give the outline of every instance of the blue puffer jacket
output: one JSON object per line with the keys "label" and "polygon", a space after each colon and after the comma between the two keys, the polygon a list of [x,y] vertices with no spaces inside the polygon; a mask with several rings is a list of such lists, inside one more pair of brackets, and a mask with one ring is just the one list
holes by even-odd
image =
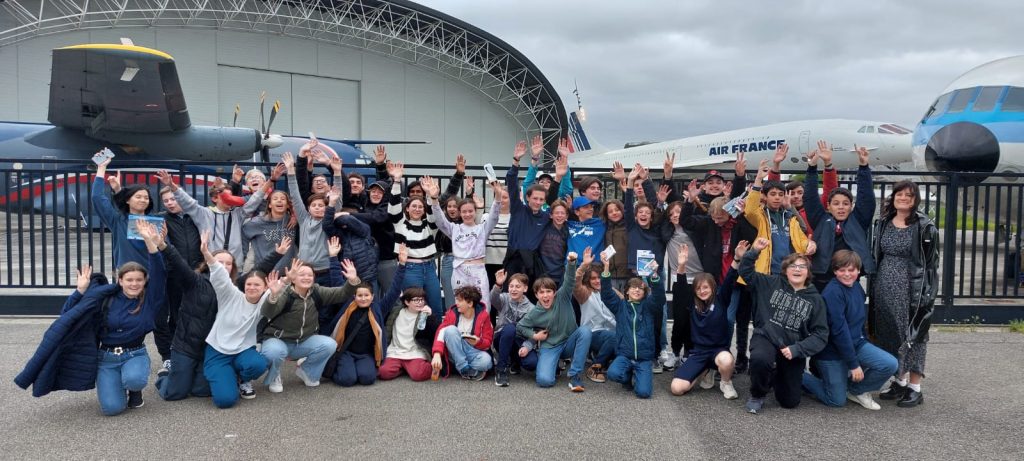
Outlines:
{"label": "blue puffer jacket", "polygon": [[348,259],[353,262],[361,279],[367,282],[376,281],[379,258],[379,252],[376,241],[374,240],[370,226],[352,215],[345,215],[334,218],[335,211],[334,207],[327,207],[322,223],[322,228],[328,238],[338,235],[342,243],[342,251],[339,255],[339,259]]}
{"label": "blue puffer jacket", "polygon": [[24,390],[33,385],[32,396],[40,397],[57,390],[83,391],[95,388],[98,365],[98,333],[101,326],[100,310],[105,299],[119,291],[120,286],[107,283],[106,277],[101,274],[94,274],[89,288],[84,295],[75,290],[67,300],[58,319],[47,329],[38,348],[23,370],[15,379],[15,383]]}
{"label": "blue puffer jacket", "polygon": [[601,292],[601,299],[616,317],[616,355],[620,355],[636,361],[653,361],[659,350],[656,340],[656,328],[660,330],[660,318],[666,299],[665,291],[660,278],[652,277],[647,280],[651,293],[640,303],[628,302],[619,297],[614,291],[609,277],[602,275]]}

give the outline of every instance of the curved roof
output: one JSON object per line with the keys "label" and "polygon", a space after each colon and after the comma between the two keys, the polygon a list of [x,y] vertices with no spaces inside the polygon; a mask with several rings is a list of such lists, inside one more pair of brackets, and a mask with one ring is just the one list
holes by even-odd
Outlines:
{"label": "curved roof", "polygon": [[1024,87],[1024,56],[1012,56],[988,62],[972,69],[964,73],[947,86],[940,94],[944,94],[960,88],[972,88],[978,86],[1011,86]]}
{"label": "curved roof", "polygon": [[443,13],[407,0],[209,0],[200,2],[192,0],[126,0],[122,2],[71,2],[60,0],[0,0],[0,9],[8,13],[14,25],[0,32],[0,47],[38,36],[86,29],[129,27],[158,27],[197,28],[269,33],[319,41],[363,50],[438,72],[474,88],[506,111],[526,133],[541,133],[549,153],[556,152],[558,138],[565,137],[568,127],[566,111],[554,87],[532,62],[509,44],[479,28]]}

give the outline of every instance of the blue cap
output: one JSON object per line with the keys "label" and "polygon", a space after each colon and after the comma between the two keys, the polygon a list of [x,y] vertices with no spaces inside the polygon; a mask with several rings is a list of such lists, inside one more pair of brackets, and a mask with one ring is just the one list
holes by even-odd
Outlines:
{"label": "blue cap", "polygon": [[573,210],[579,209],[584,206],[595,204],[595,202],[587,198],[582,196],[578,196],[573,200],[572,205]]}

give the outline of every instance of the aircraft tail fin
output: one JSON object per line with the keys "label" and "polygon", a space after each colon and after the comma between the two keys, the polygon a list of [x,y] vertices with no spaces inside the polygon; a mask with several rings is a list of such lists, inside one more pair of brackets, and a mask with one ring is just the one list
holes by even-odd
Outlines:
{"label": "aircraft tail fin", "polygon": [[608,151],[608,149],[596,142],[592,142],[588,137],[583,128],[583,121],[576,111],[569,114],[569,138],[571,151],[576,152],[585,152],[602,153]]}

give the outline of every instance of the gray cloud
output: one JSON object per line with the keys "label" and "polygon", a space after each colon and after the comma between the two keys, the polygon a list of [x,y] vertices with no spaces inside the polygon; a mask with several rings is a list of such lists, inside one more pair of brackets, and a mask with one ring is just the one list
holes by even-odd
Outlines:
{"label": "gray cloud", "polygon": [[531,59],[557,88],[567,108],[574,108],[573,79],[578,81],[588,115],[587,134],[609,147],[618,147],[627,141],[668,139],[782,121],[819,118],[850,118],[897,122],[911,128],[940,91],[960,74],[987,61],[1024,52],[1019,41],[1019,21],[1000,19],[1024,17],[1024,3],[985,1],[967,3],[949,0],[932,2],[746,1],[552,1],[531,0],[515,1],[423,0],[422,4],[469,22],[505,40]]}

